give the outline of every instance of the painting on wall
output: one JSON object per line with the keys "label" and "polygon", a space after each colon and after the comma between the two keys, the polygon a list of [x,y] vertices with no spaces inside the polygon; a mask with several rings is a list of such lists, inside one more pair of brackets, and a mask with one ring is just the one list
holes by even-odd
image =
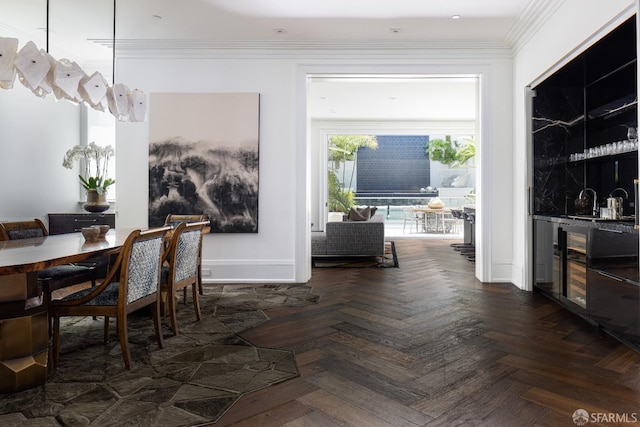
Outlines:
{"label": "painting on wall", "polygon": [[206,214],[210,220],[212,233],[258,233],[259,113],[259,93],[152,93],[149,99],[149,227],[162,226],[168,214]]}

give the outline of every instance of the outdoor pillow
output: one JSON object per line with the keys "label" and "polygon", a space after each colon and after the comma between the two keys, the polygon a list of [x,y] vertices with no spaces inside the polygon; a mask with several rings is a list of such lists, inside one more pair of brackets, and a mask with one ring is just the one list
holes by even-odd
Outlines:
{"label": "outdoor pillow", "polygon": [[348,215],[348,220],[353,221],[364,221],[368,220],[371,216],[371,211],[369,207],[361,209],[355,208],[351,208]]}

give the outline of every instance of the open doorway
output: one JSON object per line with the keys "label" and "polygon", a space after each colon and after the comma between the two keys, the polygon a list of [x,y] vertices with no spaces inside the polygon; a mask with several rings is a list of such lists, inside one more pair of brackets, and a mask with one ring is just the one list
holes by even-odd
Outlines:
{"label": "open doorway", "polygon": [[[457,208],[464,204],[472,204],[475,191],[475,165],[473,161],[454,164],[429,159],[427,142],[437,140],[464,146],[477,140],[479,78],[475,76],[442,75],[426,76],[397,75],[375,76],[344,75],[336,76],[324,75],[308,78],[308,117],[311,145],[311,199],[312,231],[322,231],[329,217],[327,165],[331,163],[330,139],[336,135],[373,135],[385,144],[377,158],[375,153],[360,161],[364,156],[357,156],[344,166],[349,168],[349,188],[357,205],[375,205],[384,212],[389,232],[427,238],[431,233],[416,233],[429,230],[415,228],[412,234],[403,222],[403,210],[406,206],[428,204],[435,196],[448,207]],[[416,173],[407,173],[408,168],[422,168]],[[363,148],[365,154],[371,149]]]}

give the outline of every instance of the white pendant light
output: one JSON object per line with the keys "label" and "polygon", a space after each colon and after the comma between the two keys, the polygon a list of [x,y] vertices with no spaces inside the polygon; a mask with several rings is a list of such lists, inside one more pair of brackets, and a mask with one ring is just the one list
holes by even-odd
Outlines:
{"label": "white pendant light", "polygon": [[14,66],[14,62],[17,55],[18,39],[10,38],[0,37],[0,88],[5,89],[12,89],[15,80],[16,72]]}
{"label": "white pendant light", "polygon": [[130,108],[129,93],[129,89],[125,84],[120,83],[108,88],[107,93],[107,99],[110,112],[120,121],[125,121],[129,120]]}
{"label": "white pendant light", "polygon": [[78,90],[84,102],[93,108],[100,111],[104,111],[106,103],[106,94],[108,85],[101,73],[96,72],[90,76],[83,77],[80,81]]}
{"label": "white pendant light", "polygon": [[45,78],[51,67],[49,61],[44,52],[39,50],[33,42],[29,40],[17,54],[14,65],[21,83],[37,95],[42,96],[37,90],[40,84]]}
{"label": "white pendant light", "polygon": [[39,97],[44,97],[52,93],[59,99],[65,99],[74,103],[83,102],[100,112],[108,109],[119,121],[146,121],[147,103],[146,95],[139,89],[131,91],[125,84],[115,84],[116,12],[116,0],[113,0],[113,81],[111,87],[98,71],[88,76],[76,62],[66,59],[57,60],[48,53],[49,39],[49,4],[47,0],[47,50],[38,49],[34,42],[29,41],[18,51],[19,39],[0,37],[0,89],[12,89],[16,75],[21,83]]}
{"label": "white pendant light", "polygon": [[129,121],[134,122],[143,122],[146,120],[147,106],[146,95],[142,91],[138,89],[134,89],[130,95],[130,110]]}
{"label": "white pendant light", "polygon": [[76,63],[64,58],[57,61],[53,68],[53,91],[57,99],[65,99],[75,103],[81,102],[82,98],[78,90],[80,81],[87,75]]}

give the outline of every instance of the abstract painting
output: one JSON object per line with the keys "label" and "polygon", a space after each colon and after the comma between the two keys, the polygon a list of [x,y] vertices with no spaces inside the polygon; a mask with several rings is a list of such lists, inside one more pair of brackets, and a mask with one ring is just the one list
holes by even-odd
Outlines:
{"label": "abstract painting", "polygon": [[258,233],[259,111],[259,93],[152,93],[149,102],[149,227],[162,226],[168,214],[206,214],[210,220],[212,233]]}

